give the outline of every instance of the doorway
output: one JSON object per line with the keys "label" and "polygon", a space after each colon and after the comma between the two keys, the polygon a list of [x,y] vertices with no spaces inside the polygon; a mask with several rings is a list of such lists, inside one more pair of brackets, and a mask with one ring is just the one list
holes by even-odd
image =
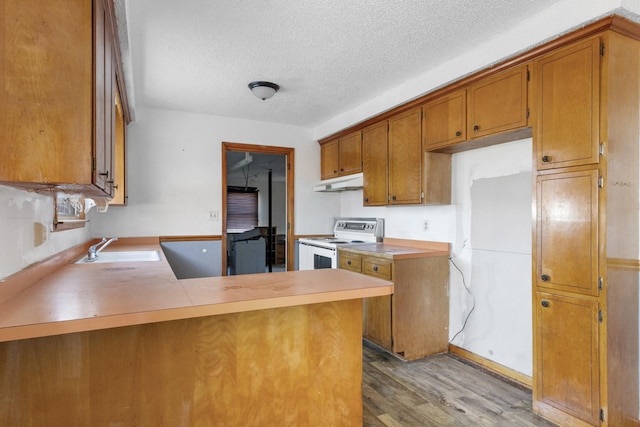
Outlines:
{"label": "doorway", "polygon": [[[222,275],[228,275],[230,271],[230,257],[235,241],[243,238],[241,233],[246,233],[247,239],[256,237],[259,232],[265,240],[265,271],[271,271],[273,265],[282,265],[284,270],[293,270],[294,262],[293,228],[294,220],[293,198],[294,190],[294,148],[222,142]],[[234,200],[247,200],[251,203],[257,203],[257,218],[252,219],[253,224],[243,223],[238,226],[237,217],[234,218],[234,207],[227,206],[230,192],[244,193],[238,199],[232,194]],[[240,227],[232,229],[229,226]],[[271,256],[271,265],[268,261]]]}

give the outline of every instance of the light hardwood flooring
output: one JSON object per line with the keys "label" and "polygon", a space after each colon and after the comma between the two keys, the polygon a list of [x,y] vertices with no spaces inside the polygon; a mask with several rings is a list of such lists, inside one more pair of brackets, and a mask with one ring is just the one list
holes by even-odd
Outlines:
{"label": "light hardwood flooring", "polygon": [[400,360],[366,342],[363,348],[363,385],[364,427],[401,426],[498,426],[502,427],[537,426],[555,426],[532,413],[530,391],[491,374],[483,369],[474,366],[451,354],[437,355],[414,361],[407,362]]}

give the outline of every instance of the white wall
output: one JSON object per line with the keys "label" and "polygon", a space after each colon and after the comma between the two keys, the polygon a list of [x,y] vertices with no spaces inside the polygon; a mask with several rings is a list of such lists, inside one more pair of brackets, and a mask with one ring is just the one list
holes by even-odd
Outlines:
{"label": "white wall", "polygon": [[[4,186],[0,186],[0,280],[36,262],[47,258],[59,252],[88,241],[89,227],[58,232],[51,232],[54,218],[53,198],[49,195],[41,195]],[[37,247],[34,242],[34,223],[39,223],[45,226],[46,240]]]}
{"label": "white wall", "polygon": [[332,218],[338,214],[340,208],[325,194],[312,192],[312,188],[319,180],[319,145],[312,139],[310,130],[301,127],[138,107],[136,121],[128,126],[127,164],[127,180],[129,203],[127,207],[111,206],[105,214],[91,213],[91,234],[97,236],[221,235],[221,221],[208,221],[208,211],[222,211],[221,188],[221,142],[231,142],[295,148],[295,234],[331,233]]}

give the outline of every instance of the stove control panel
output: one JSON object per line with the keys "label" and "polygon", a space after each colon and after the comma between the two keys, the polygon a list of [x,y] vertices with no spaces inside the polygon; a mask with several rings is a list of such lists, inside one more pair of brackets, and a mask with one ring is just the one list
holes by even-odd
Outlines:
{"label": "stove control panel", "polygon": [[361,235],[372,236],[381,239],[384,235],[384,220],[381,218],[340,218],[335,221],[334,232],[338,237],[342,233],[356,233]]}

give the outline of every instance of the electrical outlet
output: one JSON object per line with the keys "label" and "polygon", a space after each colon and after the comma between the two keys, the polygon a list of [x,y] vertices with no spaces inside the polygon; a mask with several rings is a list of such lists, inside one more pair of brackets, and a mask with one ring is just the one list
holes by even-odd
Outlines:
{"label": "electrical outlet", "polygon": [[219,213],[216,209],[215,211],[209,211],[208,220],[211,221],[218,221],[219,219]]}
{"label": "electrical outlet", "polygon": [[424,221],[423,219],[423,231],[429,231],[429,220],[425,219]]}

